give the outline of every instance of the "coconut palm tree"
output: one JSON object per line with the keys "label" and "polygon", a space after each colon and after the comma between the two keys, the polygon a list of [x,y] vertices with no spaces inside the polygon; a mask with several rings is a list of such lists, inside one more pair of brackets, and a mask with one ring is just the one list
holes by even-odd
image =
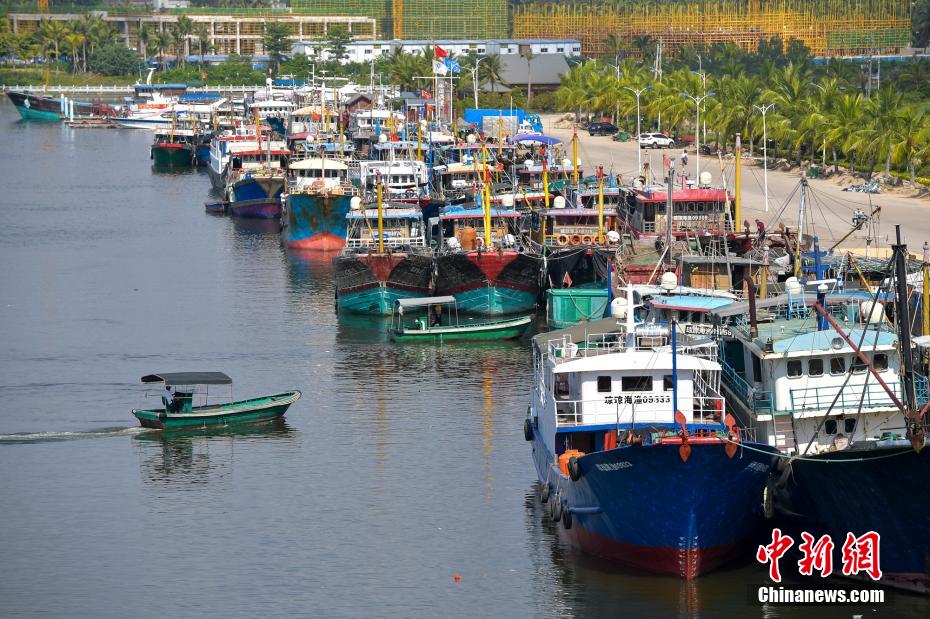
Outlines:
{"label": "coconut palm tree", "polygon": [[60,59],[60,47],[66,43],[66,37],[70,32],[67,26],[62,22],[58,20],[44,20],[40,25],[37,31],[37,35],[40,42],[47,47],[49,46],[53,47],[56,61],[56,74],[58,71],[57,61]]}
{"label": "coconut palm tree", "polygon": [[212,50],[213,46],[210,39],[211,38],[210,25],[204,22],[200,22],[195,25],[193,31],[193,36],[197,37],[199,51],[200,63],[202,67],[205,50],[210,51]]}
{"label": "coconut palm tree", "polygon": [[892,160],[897,164],[906,166],[912,187],[916,186],[916,168],[924,162],[930,154],[930,121],[925,110],[920,106],[914,105],[906,109],[902,115],[902,120],[892,138],[891,151]]}
{"label": "coconut palm tree", "polygon": [[177,44],[178,58],[182,67],[189,52],[189,38],[194,30],[194,22],[188,17],[181,14],[173,27],[172,32],[176,46]]}
{"label": "coconut palm tree", "polygon": [[527,77],[527,107],[530,107],[532,102],[532,61],[535,55],[532,51],[531,46],[527,46],[521,51],[520,55],[527,61],[528,70]]}
{"label": "coconut palm tree", "polygon": [[152,40],[153,35],[151,30],[145,25],[141,25],[139,30],[138,37],[143,62],[144,64],[146,58],[148,45]]}
{"label": "coconut palm tree", "polygon": [[80,51],[84,43],[85,39],[84,35],[71,32],[65,36],[65,42],[70,50],[72,61],[72,72],[77,73],[79,67],[80,55]]}
{"label": "coconut palm tree", "polygon": [[479,85],[489,83],[492,93],[498,84],[505,84],[502,76],[503,68],[500,56],[495,54],[484,57],[478,66],[478,75]]}
{"label": "coconut palm tree", "polygon": [[170,31],[161,31],[156,34],[154,38],[154,44],[158,53],[159,59],[163,66],[163,69],[167,70],[167,64],[164,59],[165,51],[172,48],[176,42]]}

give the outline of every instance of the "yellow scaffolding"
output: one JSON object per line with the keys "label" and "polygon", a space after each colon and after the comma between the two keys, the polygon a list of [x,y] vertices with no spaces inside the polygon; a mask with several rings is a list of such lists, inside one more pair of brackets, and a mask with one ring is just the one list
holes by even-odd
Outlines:
{"label": "yellow scaffolding", "polygon": [[697,0],[661,1],[655,0],[634,0],[602,2],[580,0],[572,3],[540,2],[515,6],[513,20],[513,37],[518,38],[552,37],[554,33],[581,39],[585,55],[600,55],[615,50],[608,50],[609,36],[613,36],[620,45],[636,53],[636,37],[647,35],[662,42],[665,49],[672,53],[685,46],[703,46],[729,42],[748,50],[755,49],[760,40],[778,37],[785,41],[794,38],[804,42],[815,56],[845,56],[897,51],[908,44],[910,25],[909,5],[903,0]]}

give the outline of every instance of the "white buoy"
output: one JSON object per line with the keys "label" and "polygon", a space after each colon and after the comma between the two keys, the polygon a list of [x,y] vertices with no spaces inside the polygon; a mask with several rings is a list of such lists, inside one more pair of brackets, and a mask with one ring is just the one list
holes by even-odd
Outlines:
{"label": "white buoy", "polygon": [[608,243],[612,244],[616,244],[620,242],[621,238],[620,234],[616,230],[611,230],[606,233]]}
{"label": "white buoy", "polygon": [[880,302],[864,301],[860,305],[861,321],[870,324],[880,324],[884,318],[884,304]]}

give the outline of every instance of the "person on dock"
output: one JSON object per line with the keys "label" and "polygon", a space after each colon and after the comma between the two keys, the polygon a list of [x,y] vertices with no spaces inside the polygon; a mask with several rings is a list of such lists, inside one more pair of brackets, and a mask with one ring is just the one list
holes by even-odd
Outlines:
{"label": "person on dock", "polygon": [[165,406],[168,412],[173,412],[174,403],[175,395],[172,391],[170,385],[166,384],[163,398]]}

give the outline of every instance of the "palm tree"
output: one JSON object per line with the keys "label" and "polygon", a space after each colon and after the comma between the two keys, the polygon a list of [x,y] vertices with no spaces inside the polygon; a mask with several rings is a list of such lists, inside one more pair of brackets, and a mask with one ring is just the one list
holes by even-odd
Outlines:
{"label": "palm tree", "polygon": [[145,25],[141,25],[138,36],[143,63],[144,63],[147,55],[147,47],[153,36],[152,31]]}
{"label": "palm tree", "polygon": [[[863,122],[863,96],[859,93],[845,95],[835,102],[830,118],[826,135],[829,144],[834,145],[845,152],[849,161],[851,174],[855,169],[855,158],[852,146],[855,134],[860,130]],[[834,164],[835,170],[838,165],[835,148],[834,151]]]}
{"label": "palm tree", "polygon": [[194,25],[192,20],[185,15],[181,15],[173,26],[172,31],[178,52],[178,58],[182,66],[186,60],[186,56],[189,52],[188,45],[190,36],[194,30]]}
{"label": "palm tree", "polygon": [[532,61],[535,56],[532,50],[531,46],[527,46],[521,51],[520,55],[527,61],[528,68],[527,79],[527,107],[531,107],[532,97]]}
{"label": "palm tree", "polygon": [[67,26],[62,22],[58,20],[44,20],[38,28],[37,35],[41,43],[46,46],[50,45],[54,47],[56,63],[56,74],[58,71],[57,61],[60,59],[60,46],[65,43],[65,39],[70,32]]}
{"label": "palm tree", "polygon": [[891,155],[895,163],[906,166],[910,177],[910,184],[913,188],[916,184],[916,167],[925,161],[930,149],[930,123],[926,111],[919,106],[912,106],[902,114],[903,120],[899,126],[892,140]]}
{"label": "palm tree", "polygon": [[85,39],[84,35],[77,33],[70,33],[66,35],[65,40],[71,52],[72,60],[72,72],[77,73],[79,66],[80,50],[84,43]]}
{"label": "palm tree", "polygon": [[210,40],[211,35],[209,23],[201,22],[194,25],[193,35],[197,38],[198,42],[199,53],[201,68],[203,63],[204,49],[211,50],[213,46]]}
{"label": "palm tree", "polygon": [[159,59],[163,65],[163,69],[167,70],[167,63],[165,62],[164,55],[165,51],[172,48],[175,42],[174,38],[170,32],[166,31],[161,31],[156,34],[154,38],[154,44],[158,53]]}
{"label": "palm tree", "polygon": [[495,87],[499,84],[505,84],[502,75],[503,69],[500,56],[495,54],[482,58],[478,67],[478,76],[479,84],[489,84],[492,92],[495,92]]}

